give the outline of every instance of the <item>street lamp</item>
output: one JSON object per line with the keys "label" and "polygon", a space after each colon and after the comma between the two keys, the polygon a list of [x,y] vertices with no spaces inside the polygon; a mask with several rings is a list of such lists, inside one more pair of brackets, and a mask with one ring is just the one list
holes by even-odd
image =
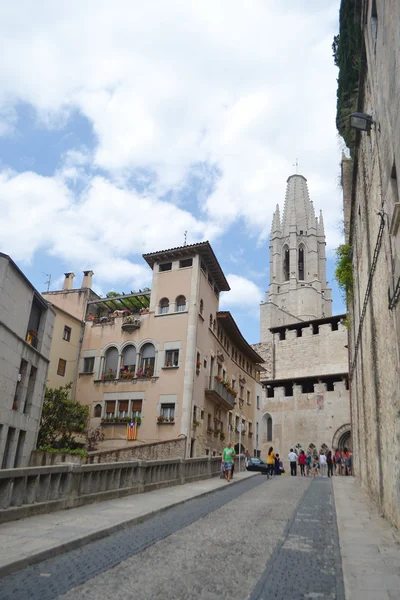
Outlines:
{"label": "street lamp", "polygon": [[369,133],[374,122],[371,116],[365,113],[359,113],[357,112],[350,115],[350,126],[355,129]]}

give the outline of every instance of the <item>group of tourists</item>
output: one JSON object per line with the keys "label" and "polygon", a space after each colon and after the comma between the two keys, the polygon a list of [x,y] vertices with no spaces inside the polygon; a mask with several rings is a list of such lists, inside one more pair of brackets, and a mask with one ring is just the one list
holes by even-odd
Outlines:
{"label": "group of tourists", "polygon": [[[321,449],[319,456],[315,451],[308,450],[307,453],[303,450],[298,453],[291,448],[288,457],[290,464],[290,470],[291,476],[296,476],[298,467],[299,467],[301,476],[326,477],[330,477],[334,475],[351,475],[352,469],[352,454],[345,446],[342,450],[337,449],[334,451]],[[267,465],[271,465],[271,474],[276,473],[276,457],[280,463],[279,454],[275,454],[270,446],[267,457]]]}

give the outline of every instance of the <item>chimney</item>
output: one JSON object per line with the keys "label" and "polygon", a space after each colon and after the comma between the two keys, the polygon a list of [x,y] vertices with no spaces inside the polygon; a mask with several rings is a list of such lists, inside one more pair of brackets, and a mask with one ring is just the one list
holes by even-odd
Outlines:
{"label": "chimney", "polygon": [[94,273],[92,270],[86,270],[88,271],[83,271],[84,276],[82,282],[81,288],[91,288],[92,284],[92,277]]}
{"label": "chimney", "polygon": [[74,273],[70,272],[69,273],[65,273],[65,278],[63,286],[63,290],[72,290],[73,286],[73,280],[75,276]]}

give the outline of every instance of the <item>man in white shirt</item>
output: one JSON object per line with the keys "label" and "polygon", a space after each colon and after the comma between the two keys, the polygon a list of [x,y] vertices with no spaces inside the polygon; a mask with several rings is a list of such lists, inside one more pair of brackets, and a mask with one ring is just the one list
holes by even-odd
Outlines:
{"label": "man in white shirt", "polygon": [[297,474],[297,455],[293,450],[291,447],[288,457],[290,464],[291,476],[296,476]]}
{"label": "man in white shirt", "polygon": [[325,454],[321,452],[320,455],[319,459],[320,465],[320,473],[322,477],[326,477],[325,476],[327,461],[326,456]]}

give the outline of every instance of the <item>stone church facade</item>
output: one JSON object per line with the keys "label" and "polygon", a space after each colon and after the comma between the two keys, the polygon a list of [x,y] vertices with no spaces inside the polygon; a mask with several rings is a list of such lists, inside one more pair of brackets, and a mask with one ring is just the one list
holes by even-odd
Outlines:
{"label": "stone church facade", "polygon": [[262,452],[265,456],[270,445],[285,458],[291,447],[316,450],[323,448],[351,446],[350,417],[350,405],[348,385],[348,365],[347,330],[344,324],[345,315],[332,316],[331,290],[327,287],[326,276],[325,235],[322,211],[317,218],[308,192],[307,181],[302,175],[296,174],[288,178],[283,216],[281,220],[279,205],[274,213],[270,239],[270,287],[260,308],[260,343],[253,347],[264,359],[263,385]]}

